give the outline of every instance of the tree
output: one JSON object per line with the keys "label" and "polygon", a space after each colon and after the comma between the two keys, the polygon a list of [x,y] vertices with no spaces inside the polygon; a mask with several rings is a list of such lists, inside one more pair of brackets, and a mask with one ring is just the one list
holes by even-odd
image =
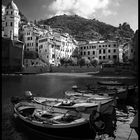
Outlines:
{"label": "tree", "polygon": [[60,62],[62,66],[65,64],[65,58],[60,58]]}
{"label": "tree", "polygon": [[85,65],[85,59],[81,58],[81,60],[80,58],[78,62],[80,66],[81,67]]}
{"label": "tree", "polygon": [[96,67],[99,63],[99,60],[95,58],[94,57],[91,61],[91,64]]}

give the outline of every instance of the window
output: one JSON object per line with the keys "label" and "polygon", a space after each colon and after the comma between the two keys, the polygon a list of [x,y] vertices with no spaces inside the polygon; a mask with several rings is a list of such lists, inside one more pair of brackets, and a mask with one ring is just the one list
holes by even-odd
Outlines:
{"label": "window", "polygon": [[101,47],[101,45],[98,46]]}
{"label": "window", "polygon": [[103,59],[105,59],[105,56],[103,56]]}
{"label": "window", "polygon": [[93,55],[95,55],[95,51],[93,51]]}
{"label": "window", "polygon": [[99,59],[102,59],[101,55],[100,57],[99,55]]}
{"label": "window", "polygon": [[82,46],[81,49],[82,51]]}
{"label": "window", "polygon": [[83,54],[81,51],[81,56]]}
{"label": "window", "polygon": [[116,51],[116,49],[114,49],[114,54]]}
{"label": "window", "polygon": [[114,44],[114,47],[116,47],[116,44]]}
{"label": "window", "polygon": [[84,52],[84,55],[86,55],[86,52]]}
{"label": "window", "polygon": [[108,55],[108,59],[110,59],[110,55]]}
{"label": "window", "polygon": [[103,46],[104,48],[104,45]]}
{"label": "window", "polygon": [[41,45],[40,44],[39,49],[43,48],[43,45]]}
{"label": "window", "polygon": [[103,51],[104,55],[105,53],[105,48]]}
{"label": "window", "polygon": [[107,46],[110,47],[110,45]]}
{"label": "window", "polygon": [[90,55],[90,51],[88,51],[88,55]]}
{"label": "window", "polygon": [[99,50],[99,54],[101,54],[101,50]]}
{"label": "window", "polygon": [[13,23],[11,21],[10,26],[13,26]]}
{"label": "window", "polygon": [[90,60],[90,57],[87,58]]}
{"label": "window", "polygon": [[115,55],[113,55],[113,59],[117,59],[117,56]]}
{"label": "window", "polygon": [[11,11],[11,16],[13,13],[13,11]]}
{"label": "window", "polygon": [[131,49],[131,53],[133,53],[133,49]]}
{"label": "window", "polygon": [[8,16],[8,11],[6,13]]}
{"label": "window", "polygon": [[55,58],[55,56],[56,55],[52,54],[52,58]]}
{"label": "window", "polygon": [[108,50],[108,53],[110,53],[110,50]]}
{"label": "window", "polygon": [[7,27],[7,23],[6,21],[6,25]]}
{"label": "window", "polygon": [[86,47],[83,48],[86,49]]}

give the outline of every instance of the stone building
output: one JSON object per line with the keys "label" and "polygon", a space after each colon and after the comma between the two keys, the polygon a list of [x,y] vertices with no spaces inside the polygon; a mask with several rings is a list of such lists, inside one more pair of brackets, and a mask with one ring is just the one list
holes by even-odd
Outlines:
{"label": "stone building", "polygon": [[3,26],[4,30],[4,37],[10,38],[12,37],[14,39],[18,39],[19,31],[19,26],[20,18],[19,11],[16,5],[12,0],[10,3],[9,2],[5,9],[4,20],[4,28]]}
{"label": "stone building", "polygon": [[115,62],[119,61],[119,50],[118,45],[116,41],[110,41],[106,40],[108,41],[98,41],[86,42],[83,44],[79,44],[81,56],[83,57],[87,57],[90,60],[94,58],[98,58],[100,61],[101,62],[110,61],[111,59],[114,63]]}
{"label": "stone building", "polygon": [[16,5],[12,0],[5,8],[3,14],[3,25],[2,44],[2,72],[5,73],[21,72],[23,67],[23,62],[24,48],[24,44],[23,42],[18,40],[19,34],[19,24],[20,20],[19,11]]}

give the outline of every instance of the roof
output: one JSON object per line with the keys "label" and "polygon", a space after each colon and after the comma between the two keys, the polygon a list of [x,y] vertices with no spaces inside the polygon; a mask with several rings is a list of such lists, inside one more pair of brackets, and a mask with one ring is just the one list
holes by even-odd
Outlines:
{"label": "roof", "polygon": [[11,9],[18,10],[17,6],[16,5],[13,1],[13,0],[11,2],[10,1],[6,7],[6,9],[10,8]]}

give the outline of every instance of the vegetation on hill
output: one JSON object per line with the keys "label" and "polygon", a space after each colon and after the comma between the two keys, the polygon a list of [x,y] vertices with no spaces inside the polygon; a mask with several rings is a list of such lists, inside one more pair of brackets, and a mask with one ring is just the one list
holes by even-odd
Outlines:
{"label": "vegetation on hill", "polygon": [[53,28],[59,28],[63,29],[63,32],[67,32],[73,36],[74,36],[76,40],[85,40],[104,39],[111,39],[132,38],[134,34],[134,32],[131,28],[129,24],[125,22],[122,24],[118,25],[118,27],[115,27],[111,25],[107,24],[103,22],[101,22],[95,19],[86,19],[82,17],[76,15],[72,16],[65,15],[61,15],[59,16],[55,16],[51,18],[44,20],[42,20],[38,21],[38,24],[42,24],[51,26]]}

